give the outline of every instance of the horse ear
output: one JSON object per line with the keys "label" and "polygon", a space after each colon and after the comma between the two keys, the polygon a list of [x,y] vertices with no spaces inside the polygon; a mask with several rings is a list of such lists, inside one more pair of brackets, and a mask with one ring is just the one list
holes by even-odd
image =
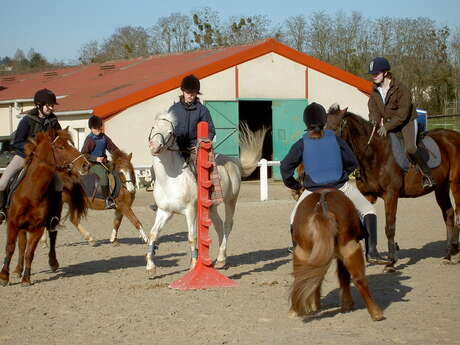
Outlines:
{"label": "horse ear", "polygon": [[64,130],[68,132],[70,127],[71,126],[66,126]]}
{"label": "horse ear", "polygon": [[133,152],[129,153],[128,158],[131,162],[132,157],[132,153]]}

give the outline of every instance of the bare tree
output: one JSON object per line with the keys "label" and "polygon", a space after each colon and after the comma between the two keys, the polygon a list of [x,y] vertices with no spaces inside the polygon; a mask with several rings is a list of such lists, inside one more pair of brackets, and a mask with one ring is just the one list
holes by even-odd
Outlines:
{"label": "bare tree", "polygon": [[218,12],[208,7],[204,7],[204,8],[193,11],[192,15],[193,25],[194,25],[192,29],[193,35],[192,42],[196,44],[200,48],[209,48],[224,45],[224,40]]}
{"label": "bare tree", "polygon": [[251,43],[266,38],[269,34],[270,19],[267,16],[257,15],[256,16],[240,17],[230,17],[228,24],[224,30],[225,45],[235,45]]}
{"label": "bare tree", "polygon": [[284,40],[288,45],[297,50],[302,52],[306,50],[308,35],[308,25],[306,17],[302,15],[293,16],[288,18],[285,22],[286,29],[285,32]]}
{"label": "bare tree", "polygon": [[173,13],[166,17],[162,17],[158,19],[157,24],[150,29],[151,35],[151,47],[153,52],[164,53],[180,52],[190,50],[191,46],[191,31],[192,23],[190,17],[187,16],[180,13]]}
{"label": "bare tree", "polygon": [[139,27],[126,26],[124,27],[118,28],[112,36],[104,42],[101,49],[101,53],[104,57],[105,60],[118,59],[125,59],[149,55],[149,36],[145,28]]}
{"label": "bare tree", "polygon": [[98,62],[102,62],[102,58],[98,42],[94,40],[92,40],[81,47],[78,60],[79,60],[81,64],[88,64]]}

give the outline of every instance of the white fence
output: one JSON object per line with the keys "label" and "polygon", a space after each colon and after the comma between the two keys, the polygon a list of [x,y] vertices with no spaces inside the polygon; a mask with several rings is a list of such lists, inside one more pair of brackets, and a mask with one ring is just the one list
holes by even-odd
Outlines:
{"label": "white fence", "polygon": [[[268,166],[279,166],[281,161],[268,161],[265,159],[261,159],[258,163],[258,167],[260,167],[260,201],[268,201]],[[152,178],[150,168],[152,167],[148,165],[143,165],[134,167],[136,176],[136,185],[137,189],[141,188],[141,181],[145,187],[145,185],[150,186]],[[5,168],[0,168],[0,173],[4,172]]]}

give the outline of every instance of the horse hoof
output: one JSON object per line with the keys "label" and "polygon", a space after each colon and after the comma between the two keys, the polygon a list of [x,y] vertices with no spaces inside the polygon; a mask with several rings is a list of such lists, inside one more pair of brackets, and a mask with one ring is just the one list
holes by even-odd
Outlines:
{"label": "horse hoof", "polygon": [[156,268],[150,268],[152,269],[147,269],[147,275],[149,279],[150,277],[150,279],[155,277],[156,275]]}
{"label": "horse hoof", "polygon": [[48,245],[45,241],[42,245],[43,250],[44,249],[48,248]]}
{"label": "horse hoof", "polygon": [[0,286],[4,287],[8,285],[9,283],[9,281],[7,280],[0,279]]}
{"label": "horse hoof", "polygon": [[59,266],[59,265],[57,262],[53,264],[50,263],[49,265],[52,272],[56,272],[58,270]]}
{"label": "horse hoof", "polygon": [[299,319],[302,317],[298,315],[297,312],[293,311],[295,310],[290,310],[288,313],[288,318],[293,319]]}
{"label": "horse hoof", "polygon": [[21,281],[21,286],[24,287],[28,287],[32,285],[33,284],[29,281],[23,281],[22,283]]}
{"label": "horse hoof", "polygon": [[20,272],[16,270],[11,274],[13,275],[17,277],[17,278],[21,278],[22,277],[22,273],[21,272],[23,271]]}
{"label": "horse hoof", "polygon": [[95,247],[97,246],[97,242],[93,239],[91,240],[89,240],[88,243],[90,246]]}
{"label": "horse hoof", "polygon": [[378,313],[374,315],[371,315],[372,320],[375,321],[380,321],[385,319],[384,315],[382,314],[384,313]]}
{"label": "horse hoof", "polygon": [[227,267],[226,261],[216,261],[214,267],[216,269],[226,269]]}
{"label": "horse hoof", "polygon": [[392,265],[386,265],[383,270],[384,273],[392,273],[396,272],[396,270],[394,266]]}
{"label": "horse hoof", "polygon": [[114,240],[116,241],[111,242],[112,246],[115,247],[119,246],[119,244],[118,240]]}

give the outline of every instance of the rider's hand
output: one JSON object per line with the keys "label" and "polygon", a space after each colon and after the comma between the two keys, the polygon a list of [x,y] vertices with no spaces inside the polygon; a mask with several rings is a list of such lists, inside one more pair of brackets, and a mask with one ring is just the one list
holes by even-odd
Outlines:
{"label": "rider's hand", "polygon": [[97,157],[96,160],[97,162],[102,163],[104,162],[104,157]]}
{"label": "rider's hand", "polygon": [[381,136],[385,136],[387,135],[387,131],[385,127],[383,126],[382,126],[378,129],[377,133]]}

